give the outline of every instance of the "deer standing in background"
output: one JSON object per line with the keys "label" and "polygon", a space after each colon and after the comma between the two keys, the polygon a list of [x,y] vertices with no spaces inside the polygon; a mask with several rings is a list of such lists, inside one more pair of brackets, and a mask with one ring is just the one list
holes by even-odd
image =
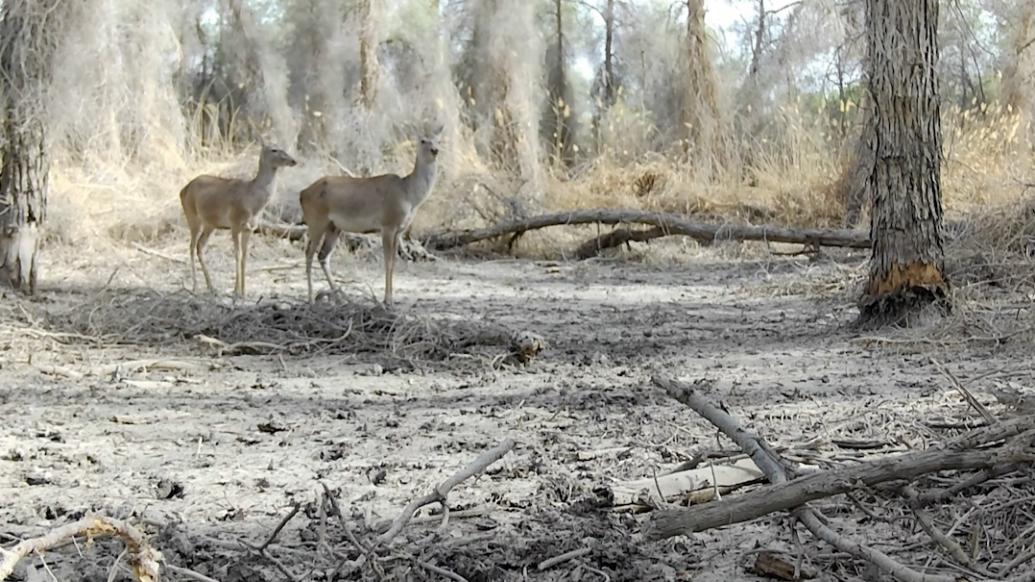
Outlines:
{"label": "deer standing in background", "polygon": [[242,298],[245,293],[245,271],[249,240],[252,227],[251,220],[261,212],[273,195],[276,172],[281,167],[298,165],[296,161],[284,151],[275,147],[264,145],[260,156],[258,172],[252,180],[232,179],[206,175],[195,177],[180,192],[181,203],[190,231],[190,251],[192,286],[193,292],[197,291],[195,256],[200,264],[209,292],[215,292],[209,272],[204,261],[204,249],[212,232],[217,229],[229,229],[234,243],[236,271],[235,280],[235,294]]}
{"label": "deer standing in background", "polygon": [[384,304],[389,308],[392,304],[394,267],[402,234],[408,229],[418,209],[431,193],[437,174],[438,141],[443,131],[440,127],[419,142],[413,171],[405,176],[390,174],[362,178],[339,176],[321,178],[299,193],[304,222],[308,228],[308,239],[306,247],[306,270],[309,302],[313,302],[312,267],[313,256],[318,253],[321,267],[332,290],[337,291],[329,266],[329,259],[341,232],[366,233],[380,232],[383,244],[385,276]]}

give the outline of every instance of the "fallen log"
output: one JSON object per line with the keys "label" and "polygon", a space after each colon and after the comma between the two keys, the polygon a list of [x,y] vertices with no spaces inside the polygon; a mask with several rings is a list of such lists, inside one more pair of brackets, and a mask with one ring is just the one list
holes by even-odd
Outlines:
{"label": "fallen log", "polygon": [[[718,240],[746,240],[857,248],[869,248],[870,244],[867,233],[849,230],[792,228],[764,225],[711,224],[691,221],[684,215],[628,209],[588,209],[549,214],[523,219],[508,221],[486,228],[432,234],[424,238],[424,245],[429,249],[444,250],[505,236],[519,236],[528,231],[549,227],[574,225],[635,223],[653,226],[664,234],[687,236],[703,242],[710,242]],[[630,241],[647,234],[634,234]]]}
{"label": "fallen log", "polygon": [[[256,233],[281,238],[294,242],[304,239],[308,231],[306,226],[282,223],[259,222],[256,227]],[[382,247],[381,234],[364,234],[341,232],[338,241],[339,249],[343,244],[351,253],[360,250],[377,248]],[[433,261],[437,258],[428,252],[418,240],[404,237],[399,246],[399,256],[405,260],[418,261],[424,260]]]}
{"label": "fallen log", "polygon": [[587,241],[580,246],[575,252],[576,259],[583,260],[592,258],[604,250],[617,247],[632,242],[645,242],[670,235],[668,229],[661,227],[654,227],[646,230],[637,230],[626,228],[616,229]]}
{"label": "fallen log", "polygon": [[[861,475],[855,473],[855,466],[848,469],[813,473],[791,481],[785,461],[776,454],[766,441],[742,428],[732,416],[710,403],[692,385],[657,376],[651,379],[672,397],[691,408],[715,426],[745,451],[773,484],[744,497],[751,504],[770,501],[774,488],[780,488],[784,491],[808,479],[815,485],[823,483],[825,475],[836,474],[847,482],[837,489],[847,488],[847,483],[859,484],[854,480],[871,473],[873,463],[867,463]],[[839,550],[868,561],[902,582],[956,582],[957,576],[924,573],[897,561],[885,553],[843,536],[827,525],[828,521],[821,512],[807,505],[807,500],[817,498],[803,491],[798,505],[788,507],[778,502],[779,509],[792,509],[795,517],[816,536]],[[660,539],[701,530],[698,510],[709,506],[722,507],[716,527],[743,520],[735,519],[728,500],[688,509],[660,512],[647,526],[645,534],[648,539]],[[1025,431],[1017,441],[1021,446],[1008,448],[998,455],[985,451],[979,453],[987,459],[999,456],[1021,456],[1031,462],[1031,431]],[[946,454],[950,456],[980,454],[976,452],[958,451],[950,447],[948,451],[931,451],[935,454]],[[986,436],[998,436],[1013,430],[1000,430],[997,434],[986,429],[979,429],[976,433]],[[957,438],[953,444],[972,443],[978,438]],[[1015,582],[1032,580],[1027,575],[1010,579]]]}
{"label": "fallen log", "polygon": [[661,538],[682,533],[697,532],[758,518],[774,512],[791,510],[808,502],[849,492],[863,486],[873,486],[891,481],[909,481],[924,475],[946,470],[970,470],[990,468],[1005,462],[1019,461],[1030,456],[1031,452],[1017,451],[1014,455],[1004,451],[1005,456],[993,455],[983,451],[925,451],[917,453],[903,454],[810,474],[786,482],[762,487],[747,494],[689,508],[658,511],[652,518],[652,533]]}

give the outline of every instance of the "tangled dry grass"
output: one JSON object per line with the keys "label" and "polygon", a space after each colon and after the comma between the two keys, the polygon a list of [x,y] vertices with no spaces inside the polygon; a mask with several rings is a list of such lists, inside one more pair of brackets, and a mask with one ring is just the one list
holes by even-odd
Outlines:
{"label": "tangled dry grass", "polygon": [[324,300],[314,304],[268,299],[242,305],[196,296],[185,291],[166,294],[150,290],[121,290],[102,291],[71,307],[60,309],[21,310],[22,331],[30,335],[44,335],[63,343],[86,343],[96,346],[166,346],[186,343],[224,354],[275,354],[305,356],[336,354],[370,354],[414,366],[432,365],[459,357],[497,363],[509,354],[512,332],[490,323],[439,319],[424,314],[392,312],[376,304]]}

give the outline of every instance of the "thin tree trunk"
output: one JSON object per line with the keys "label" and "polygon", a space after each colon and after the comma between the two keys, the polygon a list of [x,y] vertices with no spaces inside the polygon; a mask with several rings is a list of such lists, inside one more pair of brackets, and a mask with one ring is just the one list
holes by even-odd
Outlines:
{"label": "thin tree trunk", "polygon": [[45,97],[44,93],[49,80],[50,62],[53,52],[53,31],[46,27],[48,16],[58,23],[54,15],[60,7],[61,0],[8,0],[0,6],[0,77],[5,80],[0,96],[3,115],[3,136],[0,140],[0,257],[0,267],[13,288],[30,293],[35,293],[38,277],[40,245],[45,220],[50,162],[47,153]]}
{"label": "thin tree trunk", "polygon": [[376,8],[373,4],[376,0],[360,0],[359,4],[361,25],[360,38],[361,97],[364,106],[368,109],[372,108],[377,98],[377,89],[379,78],[379,64],[377,55],[376,20]]}
{"label": "thin tree trunk", "polygon": [[604,16],[605,26],[604,69],[605,74],[604,81],[604,109],[608,108],[614,104],[616,96],[615,83],[614,58],[614,49],[615,15],[614,7],[615,0],[607,0]]}
{"label": "thin tree trunk", "polygon": [[871,199],[870,190],[870,178],[873,172],[875,161],[875,129],[872,105],[864,92],[860,110],[860,129],[852,155],[838,185],[841,199],[844,204],[844,214],[843,227],[852,228],[858,224]]}
{"label": "thin tree trunk", "polygon": [[687,140],[688,151],[700,156],[705,156],[701,161],[707,163],[717,152],[717,127],[720,115],[717,100],[715,75],[709,54],[705,18],[704,0],[686,0],[687,12],[687,28],[686,49],[688,73],[687,93],[683,109],[683,119],[687,132]]}
{"label": "thin tree trunk", "polygon": [[872,252],[869,278],[861,308],[861,322],[874,324],[908,323],[929,304],[938,303],[947,307],[949,283],[945,277],[940,186],[940,168],[942,137],[940,125],[940,101],[937,72],[939,52],[937,35],[938,0],[867,0],[869,74],[869,91],[872,99],[873,139],[869,143],[875,159],[867,183],[873,198],[871,225]]}
{"label": "thin tree trunk", "polygon": [[1031,56],[1035,51],[1033,40],[1035,36],[1035,0],[1021,0],[1014,9],[1013,18],[1004,18],[1007,28],[1008,47],[1004,52],[1004,57],[1001,98],[1004,104],[1011,112],[1020,113],[1026,116],[1030,114],[1031,102],[1027,77],[1033,72],[1035,59]]}
{"label": "thin tree trunk", "polygon": [[556,161],[565,166],[571,163],[571,146],[569,120],[571,112],[571,105],[568,98],[568,82],[565,61],[565,44],[563,10],[562,0],[554,0],[556,36],[555,59],[552,69],[550,86],[552,117],[553,115],[552,142],[553,156]]}
{"label": "thin tree trunk", "polygon": [[752,51],[752,55],[748,73],[749,77],[750,83],[756,83],[760,68],[760,62],[766,34],[767,16],[765,4],[765,0],[758,0],[758,20]]}

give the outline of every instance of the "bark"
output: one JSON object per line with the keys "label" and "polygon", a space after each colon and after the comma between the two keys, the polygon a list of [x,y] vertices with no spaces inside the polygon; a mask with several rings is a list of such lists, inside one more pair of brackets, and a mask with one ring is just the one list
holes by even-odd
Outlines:
{"label": "bark", "polygon": [[687,129],[688,153],[706,156],[714,155],[717,150],[717,128],[720,115],[717,99],[715,74],[710,58],[705,21],[704,0],[686,0],[687,13],[687,27],[686,50],[688,74],[682,121]]}
{"label": "bark", "polygon": [[875,147],[874,121],[869,100],[864,97],[860,107],[861,123],[859,132],[852,155],[843,173],[839,183],[840,197],[844,205],[844,218],[843,225],[847,228],[854,228],[859,222],[863,213],[871,199],[869,187],[869,180],[874,168],[875,160],[874,145]]}
{"label": "bark", "polygon": [[750,85],[756,84],[760,69],[760,63],[764,44],[767,33],[767,13],[765,4],[765,0],[758,0],[757,4],[758,20],[756,29],[754,33],[754,41],[752,47],[752,52],[748,75]]}
{"label": "bark", "polygon": [[[540,181],[540,129],[542,116],[536,86],[541,74],[541,48],[535,28],[535,4],[528,2],[512,2],[501,0],[482,0],[473,5],[473,32],[469,51],[470,65],[464,80],[474,112],[473,124],[475,142],[481,154],[490,160],[496,168],[520,178],[528,184],[535,185]],[[539,204],[538,199],[526,199],[531,207]]]}
{"label": "bark", "polygon": [[47,154],[45,92],[49,81],[50,63],[54,50],[54,31],[47,27],[48,16],[56,22],[61,0],[9,0],[0,6],[0,75],[5,81],[0,87],[0,104],[3,114],[3,135],[0,139],[0,268],[13,288],[34,294],[38,280],[40,245],[46,214],[50,160]]}
{"label": "bark", "polygon": [[607,209],[592,209],[551,214],[505,222],[488,228],[433,234],[426,238],[425,245],[431,249],[448,249],[505,236],[516,237],[528,231],[553,226],[597,224],[642,223],[662,229],[662,234],[689,236],[701,241],[710,242],[717,240],[748,240],[859,248],[866,248],[871,245],[864,234],[852,231],[816,229],[800,229],[771,226],[712,224],[694,222],[681,215],[635,210]]}
{"label": "bark", "polygon": [[869,83],[873,121],[873,143],[874,164],[866,184],[873,198],[871,221],[872,252],[869,279],[861,306],[860,322],[871,325],[908,324],[929,305],[936,304],[947,309],[949,284],[945,275],[942,224],[943,216],[940,191],[941,132],[940,123],[940,101],[937,72],[939,49],[937,36],[938,0],[903,2],[897,0],[867,0]]}
{"label": "bark", "polygon": [[812,501],[850,492],[862,486],[870,487],[892,481],[910,481],[922,476],[945,470],[962,470],[989,469],[1003,462],[1020,461],[1031,457],[1032,450],[1018,450],[1012,458],[1009,453],[991,454],[986,451],[953,451],[929,450],[873,460],[810,474],[782,483],[761,487],[747,494],[684,509],[675,509],[656,512],[652,518],[652,535],[662,537],[706,530],[759,518],[774,512],[790,510]]}
{"label": "bark", "polygon": [[261,82],[261,94],[263,101],[262,113],[268,116],[274,132],[276,141],[283,147],[294,147],[298,140],[300,124],[290,103],[287,88],[289,84],[286,72],[287,68],[282,56],[276,53],[266,39],[251,5],[241,0],[228,0],[228,8],[245,42],[245,61],[250,69],[244,79],[246,83]]}
{"label": "bark", "polygon": [[1029,89],[1029,79],[1035,68],[1035,50],[1033,40],[1035,36],[1035,0],[1020,0],[1003,19],[1006,32],[1008,47],[1004,52],[1004,56],[1001,99],[1004,105],[1012,112],[1028,116],[1031,112],[1031,99]]}
{"label": "bark", "polygon": [[376,102],[380,70],[377,54],[377,8],[374,4],[377,0],[360,0],[359,5],[361,27],[359,40],[360,44],[361,94],[362,103],[368,110],[372,108]]}
{"label": "bark", "polygon": [[554,60],[550,75],[550,93],[551,141],[553,159],[565,165],[570,165],[572,161],[572,146],[570,120],[572,116],[565,57],[564,13],[562,0],[554,0],[554,10],[556,41],[554,48]]}
{"label": "bark", "polygon": [[603,82],[604,94],[604,109],[608,108],[614,104],[616,96],[614,61],[615,0],[607,0],[604,15],[605,30],[604,59],[604,78]]}

